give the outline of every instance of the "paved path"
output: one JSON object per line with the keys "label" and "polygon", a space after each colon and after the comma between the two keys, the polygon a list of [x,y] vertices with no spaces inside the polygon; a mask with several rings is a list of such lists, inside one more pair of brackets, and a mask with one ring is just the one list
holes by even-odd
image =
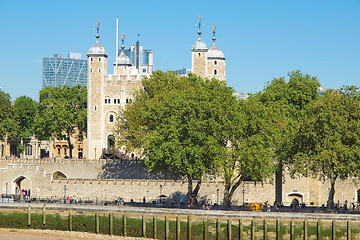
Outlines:
{"label": "paved path", "polygon": [[[128,212],[144,214],[162,214],[185,215],[190,215],[214,217],[223,217],[246,218],[267,218],[278,219],[276,218],[285,219],[301,219],[338,220],[360,221],[360,214],[338,214],[316,213],[304,213],[282,212],[263,212],[241,211],[228,211],[206,210],[190,209],[168,208],[154,208],[142,207],[120,206],[110,206],[88,205],[64,204],[46,204],[46,209],[62,210],[94,211],[119,212]],[[27,208],[29,205],[33,208],[42,208],[44,204],[38,203],[0,203],[0,208]]]}

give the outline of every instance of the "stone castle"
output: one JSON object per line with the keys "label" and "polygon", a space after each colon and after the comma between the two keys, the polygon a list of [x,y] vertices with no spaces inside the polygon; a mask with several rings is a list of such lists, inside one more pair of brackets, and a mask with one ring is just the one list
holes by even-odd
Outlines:
{"label": "stone castle", "polygon": [[[179,202],[187,191],[187,182],[161,179],[149,175],[137,161],[119,161],[99,159],[102,154],[106,153],[114,144],[115,137],[114,128],[120,109],[132,100],[136,91],[142,88],[141,79],[149,76],[152,72],[152,67],[145,71],[140,70],[132,65],[129,58],[125,53],[123,44],[114,64],[114,74],[107,74],[107,55],[99,40],[100,36],[97,32],[96,42],[88,51],[88,124],[87,143],[77,143],[79,148],[88,159],[40,159],[39,151],[42,146],[33,139],[28,144],[35,147],[29,159],[5,158],[0,158],[0,189],[3,195],[17,195],[21,189],[30,190],[32,197],[41,198],[48,198],[56,196],[59,200],[65,195],[79,198],[83,200],[96,201],[113,200],[120,196],[126,201],[142,201],[143,197],[150,201],[154,201],[163,194],[169,197],[179,196]],[[199,22],[198,38],[191,48],[192,56],[192,72],[204,78],[216,78],[226,83],[226,63],[224,55],[215,45],[215,26],[213,30],[213,45],[209,50],[201,38],[201,22]],[[321,182],[311,178],[301,178],[295,179],[285,176],[282,185],[280,196],[286,206],[295,201],[309,205],[320,205],[326,203],[329,192],[330,182]],[[262,203],[266,201],[272,204],[275,200],[275,183],[245,181],[236,191],[233,198],[233,204],[240,204],[253,202]],[[355,183],[355,179],[349,179],[345,181],[337,181],[336,185],[335,202],[360,202],[360,191]],[[206,199],[212,203],[222,203],[224,184],[222,180],[202,182],[199,194],[199,199]],[[136,157],[136,153],[130,153],[131,157]],[[152,66],[152,54],[150,54],[150,62]]]}

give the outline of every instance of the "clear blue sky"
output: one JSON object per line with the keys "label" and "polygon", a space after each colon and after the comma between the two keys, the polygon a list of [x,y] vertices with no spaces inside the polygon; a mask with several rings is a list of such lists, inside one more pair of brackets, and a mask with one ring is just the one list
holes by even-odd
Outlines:
{"label": "clear blue sky", "polygon": [[[197,38],[197,21],[200,14],[204,23],[202,38],[209,48],[212,44],[210,31],[213,24],[217,25],[217,46],[225,55],[227,63],[227,84],[239,92],[254,92],[262,90],[266,82],[270,81],[275,77],[286,76],[289,71],[299,69],[303,72],[318,77],[322,86],[326,88],[339,88],[345,85],[360,85],[360,0],[335,1],[331,0],[278,0],[190,1],[186,0],[176,1],[167,0],[161,1],[82,1],[78,0],[44,1],[0,0],[0,44],[1,48],[0,59],[0,87],[14,99],[25,94],[37,100],[41,84],[42,57],[51,57],[55,53],[61,53],[65,56],[70,52],[80,52],[85,60],[88,49],[96,42],[94,29],[97,19],[100,19],[102,31],[100,41],[108,53],[110,65],[115,59],[115,37],[116,17],[119,17],[119,33],[124,32],[127,38],[126,47],[132,45],[137,39],[137,33],[142,46],[153,51],[155,70],[176,70],[184,67],[191,68],[191,47]],[[112,74],[112,65],[108,69]]]}

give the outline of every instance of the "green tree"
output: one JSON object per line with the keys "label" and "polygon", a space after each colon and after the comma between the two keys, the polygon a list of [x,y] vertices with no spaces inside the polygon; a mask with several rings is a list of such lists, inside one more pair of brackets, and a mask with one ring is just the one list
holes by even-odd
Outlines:
{"label": "green tree", "polygon": [[10,94],[0,91],[0,138],[3,140],[7,138],[8,134],[8,132],[12,130],[14,127],[14,123],[13,116],[14,112],[13,107],[13,103],[12,105]]}
{"label": "green tree", "polygon": [[282,201],[282,177],[285,166],[290,160],[287,155],[293,134],[298,130],[301,119],[304,114],[306,105],[319,98],[318,92],[320,85],[318,79],[307,74],[302,74],[299,70],[288,73],[289,79],[287,82],[284,77],[276,78],[267,84],[263,91],[256,93],[253,97],[255,98],[265,106],[267,112],[266,117],[270,124],[267,133],[267,141],[271,143],[271,150],[274,155],[273,161],[275,165],[276,199],[278,202]]}
{"label": "green tree", "polygon": [[294,140],[291,146],[290,157],[291,160],[290,169],[291,174],[299,174],[306,177],[310,176],[324,181],[329,180],[331,185],[328,200],[328,207],[333,206],[334,202],[335,186],[336,179],[345,179],[355,175],[359,169],[360,165],[360,94],[357,88],[353,87],[347,87],[339,91],[328,91],[324,94],[316,101],[310,103],[306,110],[306,116],[302,119],[300,127],[298,131],[294,136]]}
{"label": "green tree", "polygon": [[35,130],[36,136],[40,139],[45,139],[56,138],[60,140],[65,140],[68,142],[70,159],[72,156],[72,150],[74,147],[71,141],[71,137],[80,138],[86,133],[87,113],[87,88],[83,86],[78,85],[73,87],[64,86],[62,87],[49,87],[45,88],[40,91],[39,113],[36,118],[36,123]]}
{"label": "green tree", "polygon": [[[225,90],[226,86],[216,80],[210,81],[205,81],[194,75],[187,77],[181,77],[174,73],[157,71],[148,79],[143,80],[144,89],[126,109],[121,115],[119,132],[122,137],[119,146],[125,145],[128,150],[136,148],[143,150],[144,164],[150,172],[169,174],[175,179],[186,179],[188,183],[188,203],[193,204],[200,188],[202,179],[208,176],[215,176],[218,170],[226,142],[221,142],[220,133],[213,130],[218,129],[216,120],[213,115],[221,99],[217,96],[219,88]],[[193,187],[193,180],[198,180],[196,187]]]}
{"label": "green tree", "polygon": [[20,155],[24,150],[25,148],[23,144],[23,140],[24,138],[28,138],[32,136],[34,132],[34,127],[33,129],[35,117],[37,113],[38,106],[37,102],[32,99],[29,97],[25,96],[21,96],[14,101],[14,120],[16,124],[14,138],[20,140],[20,144],[18,148]]}

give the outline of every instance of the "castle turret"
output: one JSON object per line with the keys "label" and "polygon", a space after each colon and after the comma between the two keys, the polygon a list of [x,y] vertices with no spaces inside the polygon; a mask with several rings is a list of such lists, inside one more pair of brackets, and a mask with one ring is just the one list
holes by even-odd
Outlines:
{"label": "castle turret", "polygon": [[214,24],[213,31],[213,43],[212,47],[208,50],[207,57],[207,77],[210,78],[215,78],[221,81],[227,82],[226,81],[226,64],[224,54],[217,48],[215,43],[216,39],[215,35],[216,33],[216,28]]}
{"label": "castle turret", "polygon": [[115,61],[114,64],[114,73],[116,73],[120,75],[123,75],[130,74],[131,70],[132,69],[130,69],[132,65],[129,57],[125,54],[124,49],[125,48],[124,43],[125,36],[126,35],[122,34],[122,43],[121,50],[122,48],[120,55],[117,56]]}
{"label": "castle turret", "polygon": [[88,142],[88,159],[96,159],[100,157],[102,149],[101,148],[101,141],[99,137],[103,129],[102,123],[103,121],[102,117],[103,115],[102,103],[104,94],[103,93],[103,85],[104,79],[107,74],[107,55],[105,50],[98,41],[100,37],[99,32],[100,24],[98,20],[97,25],[96,43],[89,49],[89,52],[87,53],[88,59],[88,91],[87,124],[87,138],[92,140]]}
{"label": "castle turret", "polygon": [[191,72],[203,78],[204,80],[207,76],[207,63],[208,63],[207,59],[207,55],[208,49],[206,45],[201,39],[201,33],[202,35],[201,28],[201,16],[199,16],[199,26],[198,35],[199,35],[198,39],[193,45],[191,50],[192,52],[192,68]]}

